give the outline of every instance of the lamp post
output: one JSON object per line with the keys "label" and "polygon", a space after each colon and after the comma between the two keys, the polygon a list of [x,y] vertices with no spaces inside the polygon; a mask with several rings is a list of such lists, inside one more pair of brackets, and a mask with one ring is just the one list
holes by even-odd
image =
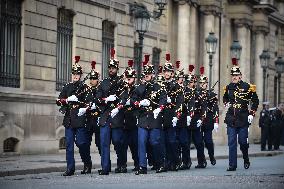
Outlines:
{"label": "lamp post", "polygon": [[209,70],[210,68],[209,73],[209,89],[211,89],[212,81],[212,70],[213,60],[212,62],[213,56],[216,52],[217,44],[218,40],[215,36],[214,32],[210,32],[208,36],[205,40],[207,53],[209,56]]}
{"label": "lamp post", "polygon": [[235,60],[240,60],[241,53],[242,51],[242,47],[239,42],[238,40],[234,40],[230,48],[230,54],[232,59],[235,58],[237,59]]}
{"label": "lamp post", "polygon": [[281,75],[284,71],[284,59],[283,61],[282,57],[278,57],[276,61],[275,60],[275,65],[276,71],[278,74],[278,105],[280,102],[280,89],[281,79]]}
{"label": "lamp post", "polygon": [[134,25],[139,37],[139,49],[137,66],[138,78],[140,78],[141,73],[142,69],[141,67],[143,50],[143,46],[144,34],[148,31],[149,23],[151,17],[155,19],[157,19],[161,17],[163,10],[165,10],[165,5],[167,4],[167,0],[154,0],[154,2],[158,7],[158,11],[154,10],[153,13],[150,13],[145,5],[141,4],[135,2],[135,3],[129,5],[130,7],[130,14],[133,15],[134,19]]}
{"label": "lamp post", "polygon": [[261,66],[263,70],[263,102],[266,101],[265,92],[265,88],[266,76],[266,72],[269,62],[270,58],[270,54],[269,54],[268,50],[262,50],[264,51],[260,54],[262,55],[259,55]]}

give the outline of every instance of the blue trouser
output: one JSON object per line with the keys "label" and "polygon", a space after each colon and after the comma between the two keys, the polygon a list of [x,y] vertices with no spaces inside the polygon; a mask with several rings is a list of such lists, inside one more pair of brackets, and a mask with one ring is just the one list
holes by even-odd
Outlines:
{"label": "blue trouser", "polygon": [[174,166],[178,164],[178,153],[177,138],[176,127],[170,127],[165,129],[166,148],[167,160],[167,166]]}
{"label": "blue trouser", "polygon": [[238,142],[240,145],[240,150],[242,151],[244,160],[245,159],[248,159],[248,150],[249,146],[248,139],[248,127],[230,127],[228,124],[227,129],[228,140],[229,152],[229,166],[236,167],[237,167],[237,136],[238,138]]}
{"label": "blue trouser", "polygon": [[89,132],[89,136],[90,144],[91,145],[93,133],[95,133],[95,144],[98,149],[99,154],[101,155],[101,151],[100,140],[100,131],[98,131],[100,130],[96,131],[90,130],[92,131],[87,131]]}
{"label": "blue trouser", "polygon": [[101,166],[103,171],[108,172],[109,172],[110,168],[111,168],[110,161],[110,135],[111,131],[110,126],[108,121],[105,125],[100,127],[100,136],[101,154]]}
{"label": "blue trouser", "polygon": [[160,158],[161,152],[160,140],[161,136],[161,130],[159,129],[147,129],[139,127],[138,130],[138,150],[139,166],[142,167],[147,168],[147,159],[146,155],[147,151],[147,142],[149,141],[150,144],[152,149],[154,162],[158,165],[156,166],[161,166],[161,156]]}
{"label": "blue trouser", "polygon": [[111,129],[112,137],[112,142],[117,155],[117,167],[126,166],[126,163],[123,156],[124,140],[124,133],[123,128],[113,128]]}
{"label": "blue trouser", "polygon": [[205,144],[206,149],[207,147],[209,158],[210,156],[210,159],[214,157],[214,145],[212,135],[212,130],[204,130],[203,133],[203,140]]}
{"label": "blue trouser", "polygon": [[[165,135],[166,131],[162,129],[161,130],[161,137],[160,141],[161,151],[161,157],[163,164],[163,166],[166,166],[167,164],[167,157],[166,142],[166,133]],[[155,166],[157,166],[156,164]]]}
{"label": "blue trouser", "polygon": [[179,145],[181,152],[181,157],[182,157],[181,159],[184,164],[187,164],[191,162],[190,155],[190,147],[188,133],[188,129],[185,127],[179,127],[181,128],[177,128],[177,136]]}
{"label": "blue trouser", "polygon": [[128,146],[129,146],[132,156],[133,161],[134,159],[134,166],[137,167],[139,166],[138,157],[138,130],[136,127],[135,129],[125,130],[124,131],[124,139],[123,156],[123,164],[127,165],[127,152]]}
{"label": "blue trouser", "polygon": [[90,151],[90,146],[89,135],[88,131],[85,127],[77,128],[73,128],[67,127],[65,128],[66,146],[66,153],[67,169],[72,171],[75,170],[74,148],[74,142],[79,149],[79,152],[83,163],[86,164],[90,163],[91,162]]}
{"label": "blue trouser", "polygon": [[193,139],[194,144],[197,150],[197,154],[198,164],[202,164],[202,163],[207,160],[205,160],[204,150],[204,146],[202,138],[202,134],[199,128],[197,129],[191,129],[187,130],[189,131],[189,144],[191,144],[191,139]]}

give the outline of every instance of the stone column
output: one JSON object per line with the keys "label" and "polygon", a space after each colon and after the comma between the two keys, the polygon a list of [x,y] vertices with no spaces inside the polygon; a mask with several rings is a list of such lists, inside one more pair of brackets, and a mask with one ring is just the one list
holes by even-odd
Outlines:
{"label": "stone column", "polygon": [[[198,23],[197,11],[195,6],[191,6],[190,9],[190,39],[189,57],[189,64],[195,65],[197,64],[198,48],[197,44],[198,38],[198,30],[199,32]],[[188,67],[185,69],[187,69],[186,72],[188,71]]]}
{"label": "stone column", "polygon": [[178,8],[178,23],[177,30],[178,34],[177,56],[177,60],[179,60],[182,62],[181,63],[180,67],[187,71],[188,69],[190,53],[190,28],[190,7],[188,3],[179,3]]}
{"label": "stone column", "polygon": [[239,19],[235,19],[235,24],[237,32],[237,38],[239,41],[242,47],[242,51],[241,56],[239,62],[239,64],[242,74],[243,81],[247,82],[251,82],[250,74],[251,66],[251,32],[250,30],[252,23],[251,21]]}

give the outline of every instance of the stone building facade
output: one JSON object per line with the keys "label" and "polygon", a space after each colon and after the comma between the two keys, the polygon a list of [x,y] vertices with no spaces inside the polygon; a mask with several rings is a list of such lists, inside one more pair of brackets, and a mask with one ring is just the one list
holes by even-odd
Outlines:
{"label": "stone building facade", "polygon": [[[64,147],[64,128],[61,124],[62,116],[58,111],[55,101],[63,84],[70,80],[71,63],[75,55],[79,55],[84,72],[88,73],[91,67],[90,62],[95,59],[102,78],[106,75],[106,70],[110,47],[116,48],[116,57],[120,62],[120,74],[124,71],[128,59],[137,59],[138,34],[134,30],[133,17],[130,13],[129,6],[134,0],[7,0],[3,0],[0,7],[1,31],[0,45],[1,49],[0,71],[0,153],[19,153],[23,154],[40,153],[55,153]],[[181,66],[187,70],[189,64],[194,64],[197,72],[201,66],[205,66],[205,73],[209,75],[209,60],[205,47],[205,39],[212,30],[218,38],[217,51],[213,58],[213,83],[218,80],[215,90],[219,92],[220,104],[220,130],[214,136],[216,144],[226,144],[226,126],[223,122],[225,113],[222,102],[223,86],[230,82],[230,46],[233,40],[239,40],[243,48],[240,63],[244,80],[256,84],[259,97],[263,102],[263,79],[259,56],[263,49],[268,49],[271,57],[266,77],[265,90],[266,98],[274,107],[280,102],[284,102],[284,78],[276,74],[274,62],[277,57],[284,55],[284,2],[279,0],[169,0],[163,15],[159,20],[150,19],[149,32],[145,33],[143,54],[149,54],[154,58],[150,61],[156,65],[165,63],[165,52],[170,52],[172,56],[172,61],[181,60]],[[250,130],[250,142],[258,142],[260,134],[256,117]],[[151,11],[155,9],[154,0],[135,0],[143,4]]]}

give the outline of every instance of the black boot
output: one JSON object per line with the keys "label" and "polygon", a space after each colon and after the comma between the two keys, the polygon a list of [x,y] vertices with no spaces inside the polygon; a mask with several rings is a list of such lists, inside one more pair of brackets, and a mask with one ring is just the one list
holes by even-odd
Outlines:
{"label": "black boot", "polygon": [[201,163],[197,163],[199,164],[194,167],[196,168],[206,168],[207,164],[206,160]]}
{"label": "black boot", "polygon": [[138,167],[140,168],[135,172],[135,175],[146,174],[147,174],[147,168],[142,167]]}
{"label": "black boot", "polygon": [[138,171],[139,170],[139,166],[135,166],[132,170],[134,172]]}
{"label": "black boot", "polygon": [[179,165],[179,170],[185,170],[189,169],[188,164],[189,163],[181,163],[180,167]]}
{"label": "black boot", "polygon": [[74,175],[74,172],[76,171],[72,170],[68,170],[68,169],[61,175],[64,176],[70,176]]}
{"label": "black boot", "polygon": [[247,169],[250,167],[250,163],[249,158],[245,158],[247,159],[244,159],[244,168]]}
{"label": "black boot", "polygon": [[90,174],[91,172],[92,166],[92,162],[91,162],[87,164],[84,164],[84,167],[82,171],[81,170],[81,174]]}
{"label": "black boot", "polygon": [[210,157],[211,166],[212,164],[213,166],[216,165],[216,160],[214,156]]}
{"label": "black boot", "polygon": [[156,173],[168,172],[167,171],[167,169],[163,166],[159,167],[156,171]]}
{"label": "black boot", "polygon": [[117,167],[116,169],[115,167],[115,173],[121,173],[121,167]]}
{"label": "black boot", "polygon": [[236,167],[232,166],[229,166],[227,169],[227,171],[236,171]]}
{"label": "black boot", "polygon": [[109,172],[105,171],[101,169],[102,170],[98,170],[99,175],[109,175]]}

